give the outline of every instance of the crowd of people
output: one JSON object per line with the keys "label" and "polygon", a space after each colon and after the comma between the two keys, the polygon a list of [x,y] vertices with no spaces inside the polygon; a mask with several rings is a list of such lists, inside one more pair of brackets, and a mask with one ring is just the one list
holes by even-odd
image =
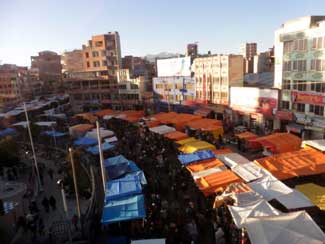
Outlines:
{"label": "crowd of people", "polygon": [[[230,217],[224,215],[228,210],[224,208],[216,212],[212,207],[215,196],[206,197],[199,191],[195,184],[191,175],[180,163],[177,158],[178,153],[177,146],[171,141],[158,134],[153,133],[144,125],[136,125],[117,119],[112,119],[107,122],[107,127],[115,132],[119,140],[116,153],[124,155],[128,159],[135,161],[144,172],[147,179],[148,183],[144,190],[146,198],[146,209],[147,217],[142,221],[133,221],[130,223],[121,223],[109,226],[108,231],[113,234],[124,234],[134,239],[149,238],[166,238],[167,242],[171,244],[182,243],[240,243],[239,238],[235,238],[241,234],[234,231],[231,227],[232,222]],[[220,149],[223,145],[222,140],[209,137]],[[202,135],[205,139],[210,135]],[[235,233],[233,237],[231,232]]]}

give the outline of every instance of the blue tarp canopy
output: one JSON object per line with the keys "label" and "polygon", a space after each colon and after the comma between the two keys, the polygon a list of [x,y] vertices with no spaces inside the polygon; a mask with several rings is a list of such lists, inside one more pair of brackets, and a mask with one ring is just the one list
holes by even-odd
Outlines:
{"label": "blue tarp canopy", "polygon": [[121,164],[122,163],[126,163],[130,161],[122,155],[117,155],[119,156],[110,157],[104,160],[104,163],[105,167],[113,165]]}
{"label": "blue tarp canopy", "polygon": [[140,171],[137,171],[130,173],[125,176],[125,179],[131,178],[131,179],[135,177],[140,181],[141,185],[146,185],[147,183],[147,181],[143,171],[142,170],[138,170]]}
{"label": "blue tarp canopy", "polygon": [[81,145],[86,146],[93,145],[97,144],[97,140],[92,138],[84,137],[83,137],[79,139],[74,141],[74,145],[79,146],[83,146]]}
{"label": "blue tarp canopy", "polygon": [[115,180],[111,180],[107,182],[106,183],[105,199],[106,201],[116,199],[122,197],[138,194],[142,193],[142,188],[141,183],[139,177],[135,175],[136,176],[130,177],[126,177],[126,176]]}
{"label": "blue tarp canopy", "polygon": [[66,133],[59,132],[55,131],[45,131],[44,134],[48,136],[55,137],[62,137],[66,135]]}
{"label": "blue tarp canopy", "polygon": [[137,166],[133,161],[129,161],[121,163],[105,166],[107,177],[108,175],[108,179],[115,179],[125,175],[125,174],[135,172],[140,170]]}
{"label": "blue tarp canopy", "polygon": [[187,165],[191,163],[208,159],[214,158],[215,156],[211,150],[203,150],[188,154],[184,154],[178,155],[178,158],[180,162],[184,165]]}
{"label": "blue tarp canopy", "polygon": [[11,128],[7,128],[5,129],[0,131],[0,136],[2,136],[15,135],[17,133],[15,129]]}
{"label": "blue tarp canopy", "polygon": [[[98,155],[99,153],[99,148],[97,144],[96,146],[90,147],[86,149],[86,151],[94,155]],[[109,143],[106,142],[102,144],[102,149],[104,152],[110,150],[114,149],[115,147],[116,146]]]}
{"label": "blue tarp canopy", "polygon": [[141,219],[146,217],[144,203],[144,198],[142,194],[139,195],[131,196],[121,198],[117,200],[112,200],[107,202],[104,207],[103,210],[101,222],[104,224],[108,224],[123,221],[125,221],[137,219]]}

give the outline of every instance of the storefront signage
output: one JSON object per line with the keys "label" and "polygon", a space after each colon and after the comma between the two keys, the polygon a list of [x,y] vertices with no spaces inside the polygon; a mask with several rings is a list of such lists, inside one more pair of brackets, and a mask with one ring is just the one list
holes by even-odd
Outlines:
{"label": "storefront signage", "polygon": [[276,116],[277,119],[282,120],[292,121],[293,119],[293,114],[292,112],[284,111],[277,111],[275,116]]}
{"label": "storefront signage", "polygon": [[297,103],[303,103],[314,104],[325,105],[325,96],[321,95],[312,94],[308,93],[292,92],[291,93],[291,98],[292,102]]}

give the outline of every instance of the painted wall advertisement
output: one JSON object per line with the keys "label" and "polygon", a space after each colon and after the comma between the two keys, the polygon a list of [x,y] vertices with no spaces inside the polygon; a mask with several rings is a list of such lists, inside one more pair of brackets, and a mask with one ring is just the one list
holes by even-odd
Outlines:
{"label": "painted wall advertisement", "polygon": [[276,111],[278,104],[279,91],[275,89],[262,89],[250,87],[231,87],[230,92],[230,107],[235,110],[244,112],[255,113],[260,113],[266,116],[272,116],[274,111]]}
{"label": "painted wall advertisement", "polygon": [[183,76],[191,76],[191,61],[190,57],[185,57],[181,58],[177,58],[163,59],[157,60],[158,77],[162,77]]}

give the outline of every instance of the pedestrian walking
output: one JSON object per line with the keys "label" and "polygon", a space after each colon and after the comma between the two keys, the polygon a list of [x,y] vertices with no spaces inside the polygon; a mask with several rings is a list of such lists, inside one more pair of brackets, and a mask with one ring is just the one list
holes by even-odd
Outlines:
{"label": "pedestrian walking", "polygon": [[42,203],[42,204],[44,208],[47,213],[49,212],[50,204],[49,206],[49,201],[47,197],[44,197],[41,203]]}
{"label": "pedestrian walking", "polygon": [[51,195],[49,201],[49,203],[53,211],[57,210],[56,209],[56,200],[53,195]]}

